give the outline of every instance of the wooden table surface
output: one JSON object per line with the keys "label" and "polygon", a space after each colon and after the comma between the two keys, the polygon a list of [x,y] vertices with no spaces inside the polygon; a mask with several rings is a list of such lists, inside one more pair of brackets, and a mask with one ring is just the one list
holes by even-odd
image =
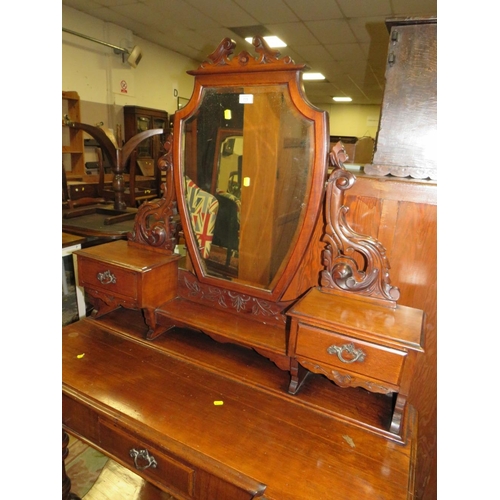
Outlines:
{"label": "wooden table surface", "polygon": [[[366,426],[355,423],[355,409],[371,406],[363,391],[337,388],[322,376],[309,377],[298,396],[287,394],[288,374],[252,351],[227,344],[218,344],[199,332],[176,329],[153,342],[142,340],[145,327],[139,312],[118,310],[98,320],[87,318],[63,328],[62,350],[63,358],[63,394],[92,411],[96,411],[145,439],[154,440],[155,445],[187,459],[206,463],[208,468],[228,477],[243,475],[267,486],[261,498],[277,500],[336,500],[413,499],[413,477],[416,441],[416,412],[410,409],[404,445],[371,430],[382,411],[380,406],[387,397],[373,396],[373,415],[367,415]],[[74,419],[81,421],[82,415],[75,415],[63,404],[63,427],[71,433]],[[92,440],[89,436],[79,434],[80,438]]]}
{"label": "wooden table surface", "polygon": [[77,244],[81,244],[86,241],[86,237],[83,236],[66,233],[63,230],[62,235],[62,247],[64,248],[70,246],[72,246]]}

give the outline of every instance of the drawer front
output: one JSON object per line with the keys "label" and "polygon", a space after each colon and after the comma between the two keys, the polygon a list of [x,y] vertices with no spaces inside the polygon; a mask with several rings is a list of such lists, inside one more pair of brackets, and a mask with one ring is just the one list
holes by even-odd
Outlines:
{"label": "drawer front", "polygon": [[192,498],[194,490],[195,470],[145,443],[133,436],[105,421],[100,421],[100,446],[123,462],[131,471],[136,471],[146,479],[163,485]]}
{"label": "drawer front", "polygon": [[393,384],[398,385],[406,354],[405,352],[396,350],[391,348],[358,340],[338,333],[320,329],[299,323],[296,350],[297,359],[304,355],[310,360],[317,361],[342,370],[348,371]]}
{"label": "drawer front", "polygon": [[113,294],[114,296],[137,300],[138,277],[136,272],[132,271],[105,263],[84,258],[78,256],[78,268],[79,282],[81,286],[90,288]]}

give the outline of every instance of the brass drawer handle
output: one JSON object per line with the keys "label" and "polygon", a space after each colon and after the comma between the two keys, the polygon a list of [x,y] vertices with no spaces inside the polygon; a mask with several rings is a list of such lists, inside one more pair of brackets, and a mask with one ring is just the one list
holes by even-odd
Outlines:
{"label": "brass drawer handle", "polygon": [[115,284],[116,282],[116,277],[110,272],[112,271],[107,270],[106,272],[100,273],[97,274],[97,278],[100,283],[106,285],[111,284]]}
{"label": "brass drawer handle", "polygon": [[[352,343],[348,344],[345,344],[341,347],[333,345],[327,348],[327,352],[330,354],[336,354],[341,362],[346,363],[353,363],[357,361],[362,362],[364,361],[366,354],[360,349],[356,349]],[[343,357],[344,351],[352,357],[348,359]]]}
{"label": "brass drawer handle", "polygon": [[[157,467],[157,463],[155,458],[149,454],[148,450],[145,449],[137,450],[134,448],[129,451],[130,456],[134,459],[134,464],[137,470],[144,470],[150,467],[155,468]],[[138,460],[142,460],[146,462],[143,466],[139,465]]]}

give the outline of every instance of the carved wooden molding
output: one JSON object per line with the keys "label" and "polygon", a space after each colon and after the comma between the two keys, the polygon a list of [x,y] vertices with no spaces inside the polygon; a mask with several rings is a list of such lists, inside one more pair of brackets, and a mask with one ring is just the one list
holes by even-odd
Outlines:
{"label": "carved wooden molding", "polygon": [[391,394],[397,391],[393,388],[381,385],[371,381],[356,377],[352,375],[339,372],[335,370],[329,370],[311,361],[301,359],[300,364],[312,372],[324,375],[331,380],[337,385],[342,388],[353,387],[351,388],[359,387],[363,388],[371,392],[383,394]]}
{"label": "carved wooden molding", "polygon": [[183,273],[183,284],[187,291],[189,298],[217,307],[217,308],[247,315],[256,319],[263,318],[268,322],[275,324],[285,324],[286,317],[283,311],[287,304],[271,302],[248,295],[239,293],[226,289],[204,284],[198,281],[195,276],[188,273]]}
{"label": "carved wooden molding", "polygon": [[388,165],[374,164],[364,164],[364,172],[369,175],[384,176],[391,175],[402,178],[409,177],[416,179],[426,179],[437,180],[437,171],[436,167],[422,168],[411,166]]}
{"label": "carved wooden molding", "polygon": [[155,200],[143,203],[139,208],[135,220],[132,232],[128,234],[128,241],[139,244],[146,245],[154,249],[165,251],[168,254],[173,254],[176,245],[174,216],[177,215],[177,207],[175,199],[173,175],[172,146],[173,135],[170,133],[164,145],[166,153],[158,159],[158,166],[161,171],[166,173],[166,182],[162,184],[163,197],[159,200]]}
{"label": "carved wooden molding", "polygon": [[[390,267],[385,248],[379,241],[370,236],[360,234],[351,229],[346,219],[348,208],[343,205],[344,199],[344,191],[351,188],[357,178],[343,167],[343,162],[348,159],[343,144],[339,141],[332,149],[329,156],[333,169],[328,179],[326,189],[325,212],[326,223],[322,241],[326,243],[326,247],[322,253],[322,260],[325,268],[320,275],[320,284],[324,291],[333,290],[344,292],[352,292],[362,297],[373,299],[391,307],[396,307],[396,302],[399,298],[400,292],[398,288],[390,284],[389,271]],[[360,267],[359,262],[363,263]]]}
{"label": "carved wooden molding", "polygon": [[196,70],[187,72],[194,75],[214,72],[246,69],[245,71],[254,69],[265,70],[285,69],[289,69],[290,66],[294,66],[298,69],[303,69],[305,64],[295,65],[294,61],[288,56],[281,57],[279,50],[271,49],[265,41],[263,37],[255,36],[252,43],[255,48],[256,56],[252,55],[243,49],[237,56],[230,57],[233,53],[237,43],[229,38],[225,38],[219,45]]}

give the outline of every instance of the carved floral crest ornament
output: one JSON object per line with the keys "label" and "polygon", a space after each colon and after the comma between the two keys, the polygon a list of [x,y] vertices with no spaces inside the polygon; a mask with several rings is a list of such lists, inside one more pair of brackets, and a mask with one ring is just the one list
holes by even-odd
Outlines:
{"label": "carved floral crest ornament", "polygon": [[[225,38],[214,51],[207,58],[200,66],[200,70],[207,69],[244,66],[249,70],[254,66],[258,67],[259,71],[263,69],[262,65],[275,63],[284,64],[294,64],[293,60],[288,55],[280,59],[280,52],[270,48],[262,37],[255,36],[252,43],[257,53],[255,57],[245,50],[240,52],[236,57],[230,59],[236,45],[234,41],[229,38]],[[189,72],[192,74],[196,74],[196,72]]]}
{"label": "carved floral crest ornament", "polygon": [[390,266],[387,258],[385,249],[379,241],[370,236],[359,234],[352,230],[346,220],[348,208],[343,205],[344,191],[351,188],[356,180],[354,175],[345,169],[343,163],[348,159],[343,145],[339,142],[332,149],[329,155],[330,163],[333,168],[326,185],[325,217],[325,230],[322,240],[327,244],[322,254],[322,259],[325,269],[321,272],[320,283],[325,291],[329,289],[345,292],[355,292],[360,295],[377,299],[395,308],[400,295],[399,289],[390,284],[389,272]]}

